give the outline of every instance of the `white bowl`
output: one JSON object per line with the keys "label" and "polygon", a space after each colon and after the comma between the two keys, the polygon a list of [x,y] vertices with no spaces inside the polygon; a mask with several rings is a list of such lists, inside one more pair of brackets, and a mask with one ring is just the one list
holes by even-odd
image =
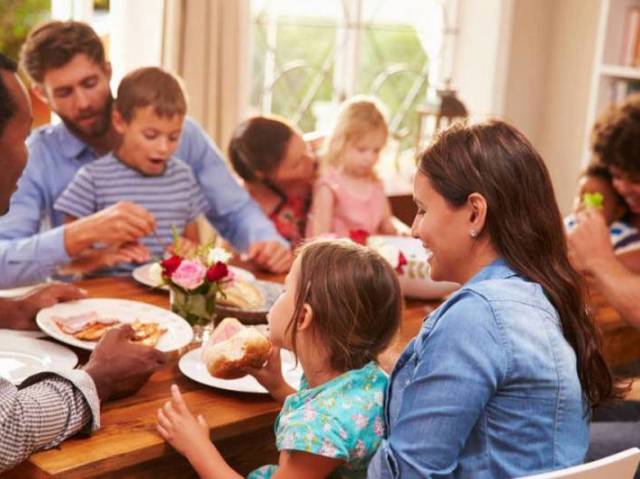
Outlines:
{"label": "white bowl", "polygon": [[403,269],[403,273],[398,275],[401,288],[404,296],[422,299],[438,299],[443,297],[458,289],[460,285],[457,283],[445,281],[435,281],[430,278],[430,267],[427,260],[428,254],[420,241],[414,238],[403,236],[386,236],[378,235],[376,236],[371,236],[369,240],[378,241],[382,241],[392,245],[401,250],[408,262]]}

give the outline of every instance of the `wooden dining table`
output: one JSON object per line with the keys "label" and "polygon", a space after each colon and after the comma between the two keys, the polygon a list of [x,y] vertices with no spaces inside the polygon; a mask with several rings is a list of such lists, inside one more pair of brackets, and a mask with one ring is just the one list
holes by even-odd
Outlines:
{"label": "wooden dining table", "polygon": [[[33,454],[23,464],[0,476],[4,478],[82,478],[91,477],[114,478],[150,478],[195,477],[195,473],[187,461],[172,448],[156,431],[156,412],[170,397],[170,385],[176,383],[183,392],[186,401],[194,414],[203,414],[209,426],[211,438],[230,465],[243,475],[262,464],[277,463],[273,423],[281,407],[267,395],[242,393],[212,388],[193,381],[182,374],[178,368],[179,353],[171,353],[170,359],[135,395],[119,400],[107,402],[102,405],[100,430],[88,437],[76,437],[68,439],[55,448]],[[81,281],[76,284],[88,291],[89,296],[95,298],[119,298],[144,302],[169,309],[169,296],[166,292],[150,289],[127,277],[113,277]],[[405,345],[419,330],[425,315],[437,307],[438,302],[407,300],[399,333],[389,348],[379,359],[383,368],[390,370]],[[596,308],[605,336],[605,350],[610,359],[618,360],[616,354],[622,351],[626,361],[634,349],[636,360],[638,348],[633,346],[640,336],[631,334],[615,311],[602,304]],[[263,276],[263,279],[282,282],[283,276]],[[82,363],[88,356],[86,351],[76,350]],[[620,347],[626,337],[632,345]]]}

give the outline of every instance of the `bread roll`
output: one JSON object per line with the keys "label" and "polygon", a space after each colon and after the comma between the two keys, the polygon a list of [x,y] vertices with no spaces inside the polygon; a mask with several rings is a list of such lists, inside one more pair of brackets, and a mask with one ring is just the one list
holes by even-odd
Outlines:
{"label": "bread roll", "polygon": [[225,318],[214,331],[208,342],[203,348],[201,357],[211,375],[223,379],[237,379],[247,374],[242,370],[247,367],[260,368],[268,358],[271,348],[269,340],[255,328],[242,325],[236,318]]}
{"label": "bread roll", "polygon": [[223,287],[223,295],[219,295],[217,300],[220,305],[232,307],[247,310],[258,310],[265,307],[265,299],[261,290],[249,282],[236,279]]}

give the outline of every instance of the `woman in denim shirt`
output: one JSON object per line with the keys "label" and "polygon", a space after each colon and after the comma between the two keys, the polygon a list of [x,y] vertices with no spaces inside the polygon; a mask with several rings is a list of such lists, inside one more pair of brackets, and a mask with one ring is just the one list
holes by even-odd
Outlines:
{"label": "woman in denim shirt", "polygon": [[463,286],[426,319],[420,332],[402,354],[392,374],[385,406],[387,435],[369,467],[368,477],[398,478],[489,478],[516,477],[582,463],[588,444],[589,408],[615,394],[610,373],[602,356],[592,318],[588,315],[580,279],[568,262],[562,222],[546,167],[538,153],[521,133],[503,122],[494,121],[469,127],[455,126],[445,131],[421,156],[414,186],[414,195],[418,210],[411,232],[433,253],[429,260],[433,279],[460,282]]}

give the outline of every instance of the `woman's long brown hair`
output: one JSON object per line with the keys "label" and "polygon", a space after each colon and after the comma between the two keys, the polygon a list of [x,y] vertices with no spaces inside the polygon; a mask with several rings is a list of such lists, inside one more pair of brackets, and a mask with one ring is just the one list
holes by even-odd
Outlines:
{"label": "woman's long brown hair", "polygon": [[547,169],[541,157],[521,132],[504,122],[496,120],[470,126],[455,125],[446,130],[419,157],[419,171],[426,175],[435,189],[454,207],[463,205],[471,193],[477,192],[486,199],[488,207],[485,231],[500,256],[520,275],[540,285],[559,315],[564,336],[576,353],[578,374],[585,396],[592,408],[618,394],[610,370],[602,354],[600,335],[586,303],[586,292],[581,278],[569,262],[562,220]]}

